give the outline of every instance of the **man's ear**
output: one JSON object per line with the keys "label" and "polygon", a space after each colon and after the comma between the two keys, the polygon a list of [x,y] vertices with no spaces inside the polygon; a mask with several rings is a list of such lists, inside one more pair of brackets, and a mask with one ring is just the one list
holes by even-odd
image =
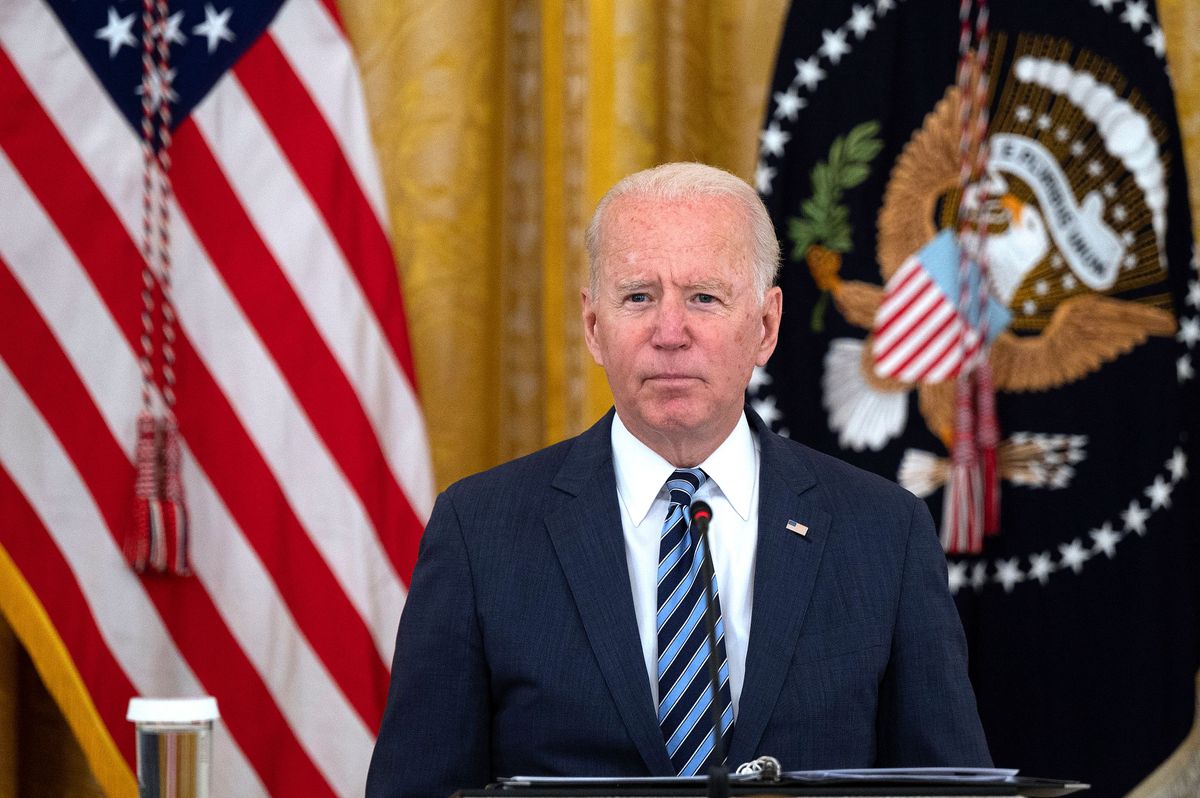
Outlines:
{"label": "man's ear", "polygon": [[600,348],[597,341],[596,330],[598,321],[594,303],[587,289],[582,289],[580,293],[581,297],[581,309],[585,340],[586,344],[596,363],[603,367],[603,362]]}
{"label": "man's ear", "polygon": [[777,344],[782,312],[782,290],[777,286],[773,286],[765,293],[762,309],[762,318],[763,330],[755,365],[762,367],[767,363]]}

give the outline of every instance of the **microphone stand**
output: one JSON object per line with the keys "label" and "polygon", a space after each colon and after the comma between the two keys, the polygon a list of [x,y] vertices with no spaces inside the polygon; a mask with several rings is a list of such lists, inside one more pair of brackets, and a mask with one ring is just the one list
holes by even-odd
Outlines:
{"label": "microphone stand", "polygon": [[692,502],[690,510],[692,526],[699,534],[704,547],[704,557],[701,564],[701,573],[704,584],[706,603],[705,617],[709,655],[708,659],[711,693],[710,713],[713,726],[713,741],[714,763],[709,769],[708,798],[728,798],[730,791],[728,770],[725,764],[726,756],[722,731],[722,716],[719,699],[720,681],[717,653],[716,610],[712,586],[714,575],[714,569],[708,531],[712,515],[712,509],[703,501]]}

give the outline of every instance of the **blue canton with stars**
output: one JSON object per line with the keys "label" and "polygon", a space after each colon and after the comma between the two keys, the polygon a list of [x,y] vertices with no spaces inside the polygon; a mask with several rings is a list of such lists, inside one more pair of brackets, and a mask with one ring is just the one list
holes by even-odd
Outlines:
{"label": "blue canton with stars", "polygon": [[[165,89],[170,100],[174,127],[178,126],[224,74],[261,35],[277,14],[284,0],[248,2],[177,0],[169,3],[167,37],[171,43],[169,65],[165,81],[154,71],[151,90],[155,108]],[[63,26],[132,127],[140,133],[142,110],[142,3],[138,0],[117,0],[113,2],[47,0]]]}

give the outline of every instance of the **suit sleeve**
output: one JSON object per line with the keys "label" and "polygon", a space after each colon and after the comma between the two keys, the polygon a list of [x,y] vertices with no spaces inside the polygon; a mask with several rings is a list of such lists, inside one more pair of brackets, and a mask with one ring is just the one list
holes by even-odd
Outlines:
{"label": "suit sleeve", "polygon": [[911,497],[911,507],[901,586],[888,667],[880,689],[877,728],[878,766],[964,766],[986,767],[992,764],[968,676],[966,643],[962,625],[948,588],[947,566],[928,510],[923,502]]}
{"label": "suit sleeve", "polygon": [[425,531],[398,632],[387,704],[371,762],[366,791],[367,798],[398,796],[406,798],[445,798],[457,789],[483,787],[490,778],[490,724],[489,683],[475,601],[475,587],[460,520],[449,491],[438,498]]}

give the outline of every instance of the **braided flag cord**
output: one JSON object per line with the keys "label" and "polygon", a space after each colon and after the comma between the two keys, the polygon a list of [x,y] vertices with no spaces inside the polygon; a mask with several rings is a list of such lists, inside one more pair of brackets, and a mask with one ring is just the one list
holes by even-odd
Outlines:
{"label": "braided flag cord", "polygon": [[[142,388],[135,457],[136,470],[134,514],[123,550],[134,571],[185,576],[189,574],[187,513],[181,476],[180,434],[174,411],[176,402],[175,314],[172,295],[170,243],[171,163],[173,77],[167,28],[170,13],[167,0],[144,0],[142,10],[141,138],[142,154],[142,264],[140,366]],[[154,403],[156,387],[161,387],[162,413],[156,415]],[[160,361],[161,386],[156,386],[155,361]]]}
{"label": "braided flag cord", "polygon": [[[960,197],[958,215],[959,263],[959,315],[965,320],[972,318],[971,305],[975,302],[974,329],[964,327],[958,339],[965,361],[956,378],[952,460],[941,528],[942,545],[948,553],[977,553],[982,551],[984,535],[999,531],[999,488],[995,457],[999,434],[988,354],[987,338],[990,284],[986,251],[988,190],[986,181],[988,114],[988,0],[962,0],[959,13],[960,29],[957,78],[960,131]],[[978,274],[976,295],[970,293],[972,270]]]}

